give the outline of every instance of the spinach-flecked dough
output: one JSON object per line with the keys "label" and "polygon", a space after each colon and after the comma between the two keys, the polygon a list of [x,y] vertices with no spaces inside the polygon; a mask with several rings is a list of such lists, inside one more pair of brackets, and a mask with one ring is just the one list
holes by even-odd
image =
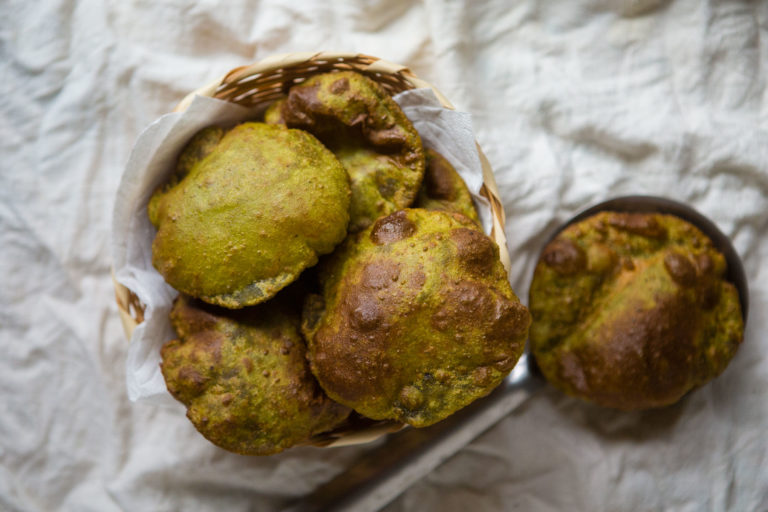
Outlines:
{"label": "spinach-flecked dough", "polygon": [[380,85],[361,74],[349,71],[316,75],[290,89],[287,98],[274,103],[265,114],[265,122],[282,124],[310,132],[331,149],[349,173],[352,191],[350,231],[355,232],[367,227],[380,217],[409,206],[414,202],[424,175],[425,158],[420,136],[398,105]]}
{"label": "spinach-flecked dough", "polygon": [[309,370],[305,355],[306,347],[299,331],[300,307],[292,308],[290,302],[280,298],[284,293],[269,302],[258,306],[236,310],[224,309],[181,295],[174,304],[170,317],[179,338],[164,344],[161,367],[169,392],[187,407],[187,416],[202,435],[221,448],[244,455],[269,455],[306,442],[314,435],[330,430],[345,420],[351,410],[327,398]]}
{"label": "spinach-flecked dough", "polygon": [[530,291],[530,308],[534,319],[530,337],[533,354],[545,377],[565,393],[607,407],[629,410],[664,406],[676,402],[686,393],[720,374],[734,355],[743,338],[743,322],[737,289],[725,279],[726,265],[724,256],[714,248],[710,239],[694,226],[675,216],[651,213],[602,212],[568,227],[546,246],[536,267]]}
{"label": "spinach-flecked dough", "polygon": [[158,230],[153,243],[153,264],[169,284],[177,290],[210,303],[230,308],[238,308],[263,302],[296,279],[304,269],[317,263],[319,255],[328,254],[346,236],[349,219],[350,189],[347,173],[333,154],[309,133],[280,126],[249,122],[238,125],[226,132],[216,126],[200,131],[186,147],[179,158],[176,171],[169,182],[155,192],[148,206],[149,219]]}
{"label": "spinach-flecked dough", "polygon": [[433,424],[488,393],[497,386],[513,367],[522,353],[530,321],[528,310],[520,303],[510,287],[505,269],[499,262],[499,247],[463,214],[407,208],[379,219],[368,229],[351,236],[318,269],[323,295],[311,295],[304,308],[302,326],[308,344],[311,369],[329,396],[367,417],[379,420],[392,419],[420,427]]}
{"label": "spinach-flecked dough", "polygon": [[413,206],[430,210],[439,210],[460,213],[472,220],[480,227],[480,221],[470,192],[465,182],[448,160],[435,150],[427,149],[425,153],[427,163],[423,182],[417,199]]}

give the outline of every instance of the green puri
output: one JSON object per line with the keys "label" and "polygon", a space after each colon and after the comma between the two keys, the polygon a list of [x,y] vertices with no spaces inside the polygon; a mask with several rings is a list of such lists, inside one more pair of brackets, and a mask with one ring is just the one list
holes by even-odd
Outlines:
{"label": "green puri", "polygon": [[330,397],[372,419],[394,419],[419,427],[433,424],[491,391],[507,375],[522,353],[531,316],[511,290],[505,270],[499,260],[499,247],[463,215],[440,211],[405,209],[380,219],[368,229],[348,238],[321,267],[322,294],[307,301],[303,316],[303,330],[308,343],[312,371]]}
{"label": "green puri", "polygon": [[279,296],[265,304],[239,310],[222,309],[181,295],[176,301],[171,312],[171,322],[179,338],[165,344],[162,350],[162,370],[169,392],[187,407],[187,416],[202,435],[219,447],[244,455],[270,455],[307,441],[315,434],[332,429],[349,415],[350,410],[332,401],[324,394],[311,374],[305,357],[306,347],[299,331],[300,312]]}
{"label": "green puri", "polygon": [[238,308],[263,302],[296,279],[301,272],[318,261],[318,256],[329,253],[346,235],[349,216],[350,188],[347,174],[334,155],[311,135],[305,132],[262,123],[243,123],[226,132],[216,126],[203,130],[188,144],[180,157],[176,172],[168,184],[157,190],[149,202],[148,215],[158,231],[153,243],[153,264],[169,284],[179,291],[223,307]]}
{"label": "green puri", "polygon": [[344,71],[316,75],[291,88],[286,98],[275,103],[265,113],[265,122],[282,124],[310,132],[334,152],[350,176],[352,193],[350,213],[350,231],[355,232],[367,227],[380,217],[411,205],[415,199],[424,174],[425,160],[421,140],[416,130],[397,104],[379,84],[356,72]]}
{"label": "green puri", "polygon": [[480,226],[480,221],[469,190],[465,182],[447,159],[437,152],[428,148],[425,152],[426,158],[426,169],[422,185],[414,207],[432,210],[440,210],[461,213]]}
{"label": "green puri", "polygon": [[530,292],[530,308],[534,319],[530,334],[534,356],[545,377],[554,385],[569,394],[604,406],[628,410],[663,406],[676,402],[687,392],[720,374],[734,355],[743,337],[743,325],[737,289],[724,278],[726,267],[725,259],[702,232],[687,222],[671,215],[603,212],[566,228],[544,250],[536,268]]}

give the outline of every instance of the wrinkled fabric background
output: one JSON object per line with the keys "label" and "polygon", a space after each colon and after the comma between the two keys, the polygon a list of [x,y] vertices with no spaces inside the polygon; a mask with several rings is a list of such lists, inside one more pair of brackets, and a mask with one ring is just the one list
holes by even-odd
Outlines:
{"label": "wrinkled fabric background", "polygon": [[331,449],[299,448],[271,458],[246,458],[223,452],[203,440],[183,416],[183,409],[128,402],[125,390],[126,343],[117,314],[110,278],[109,232],[115,191],[134,140],[143,128],[173,107],[185,94],[236,67],[279,52],[324,50],[357,51],[403,63],[443,92],[461,110],[471,113],[479,142],[493,165],[508,218],[513,287],[524,299],[538,250],[550,230],[579,210],[613,195],[654,193],[685,201],[713,219],[733,240],[744,261],[751,288],[750,316],[745,342],[725,374],[673,407],[630,415],[583,405],[548,387],[388,506],[386,511],[499,511],[768,510],[768,336],[768,133],[767,95],[768,3],[759,1],[627,0],[392,2],[182,1],[5,0],[0,6],[0,450],[0,510],[144,511],[277,510],[290,498],[303,495],[350,463],[365,447]]}

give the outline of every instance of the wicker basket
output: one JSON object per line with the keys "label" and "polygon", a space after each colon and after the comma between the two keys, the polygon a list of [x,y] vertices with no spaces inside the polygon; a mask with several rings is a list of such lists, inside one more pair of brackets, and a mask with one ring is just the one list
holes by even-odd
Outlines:
{"label": "wicker basket", "polygon": [[[233,69],[223,77],[187,95],[175,108],[174,112],[184,111],[191,103],[195,95],[207,96],[228,101],[252,108],[266,107],[270,103],[285,96],[289,88],[315,74],[338,70],[352,70],[362,73],[377,82],[393,95],[406,90],[418,88],[430,88],[445,108],[454,109],[448,100],[430,84],[418,78],[407,67],[362,54],[336,53],[295,53],[276,55],[250,65]],[[332,431],[317,436],[308,443],[317,446],[337,446],[368,442],[388,432],[399,430],[403,425],[396,422],[376,422],[362,418],[356,418],[350,423]],[[483,185],[479,193],[490,202],[492,222],[491,236],[500,247],[500,260],[508,272],[510,264],[504,229],[505,218],[497,187],[490,164],[478,144],[477,148],[483,171]],[[134,293],[116,281],[113,276],[117,304],[126,336],[130,339],[136,326],[143,321],[145,308]]]}

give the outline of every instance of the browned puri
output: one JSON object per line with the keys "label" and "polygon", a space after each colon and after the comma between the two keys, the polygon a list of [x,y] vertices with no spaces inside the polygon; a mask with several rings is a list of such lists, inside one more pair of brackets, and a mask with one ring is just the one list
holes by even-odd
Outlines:
{"label": "browned puri", "polygon": [[[405,66],[363,54],[323,52],[311,52],[275,55],[249,65],[233,69],[222,77],[190,93],[175,107],[174,113],[186,110],[196,95],[220,99],[256,109],[263,109],[274,101],[285,96],[291,86],[304,81],[312,75],[337,70],[353,70],[363,74],[377,82],[391,94],[418,88],[430,88],[445,109],[455,109],[445,96],[429,83],[420,79]],[[483,173],[483,185],[479,193],[490,203],[492,225],[491,236],[500,248],[500,260],[508,272],[510,264],[505,235],[505,217],[492,169],[481,148],[477,146]],[[311,444],[319,446],[337,446],[368,442],[384,434],[401,428],[402,424],[391,422],[371,422],[361,419],[338,430],[313,439]],[[129,341],[134,330],[144,319],[145,307],[134,293],[116,281],[113,274],[116,301],[126,337]]]}

